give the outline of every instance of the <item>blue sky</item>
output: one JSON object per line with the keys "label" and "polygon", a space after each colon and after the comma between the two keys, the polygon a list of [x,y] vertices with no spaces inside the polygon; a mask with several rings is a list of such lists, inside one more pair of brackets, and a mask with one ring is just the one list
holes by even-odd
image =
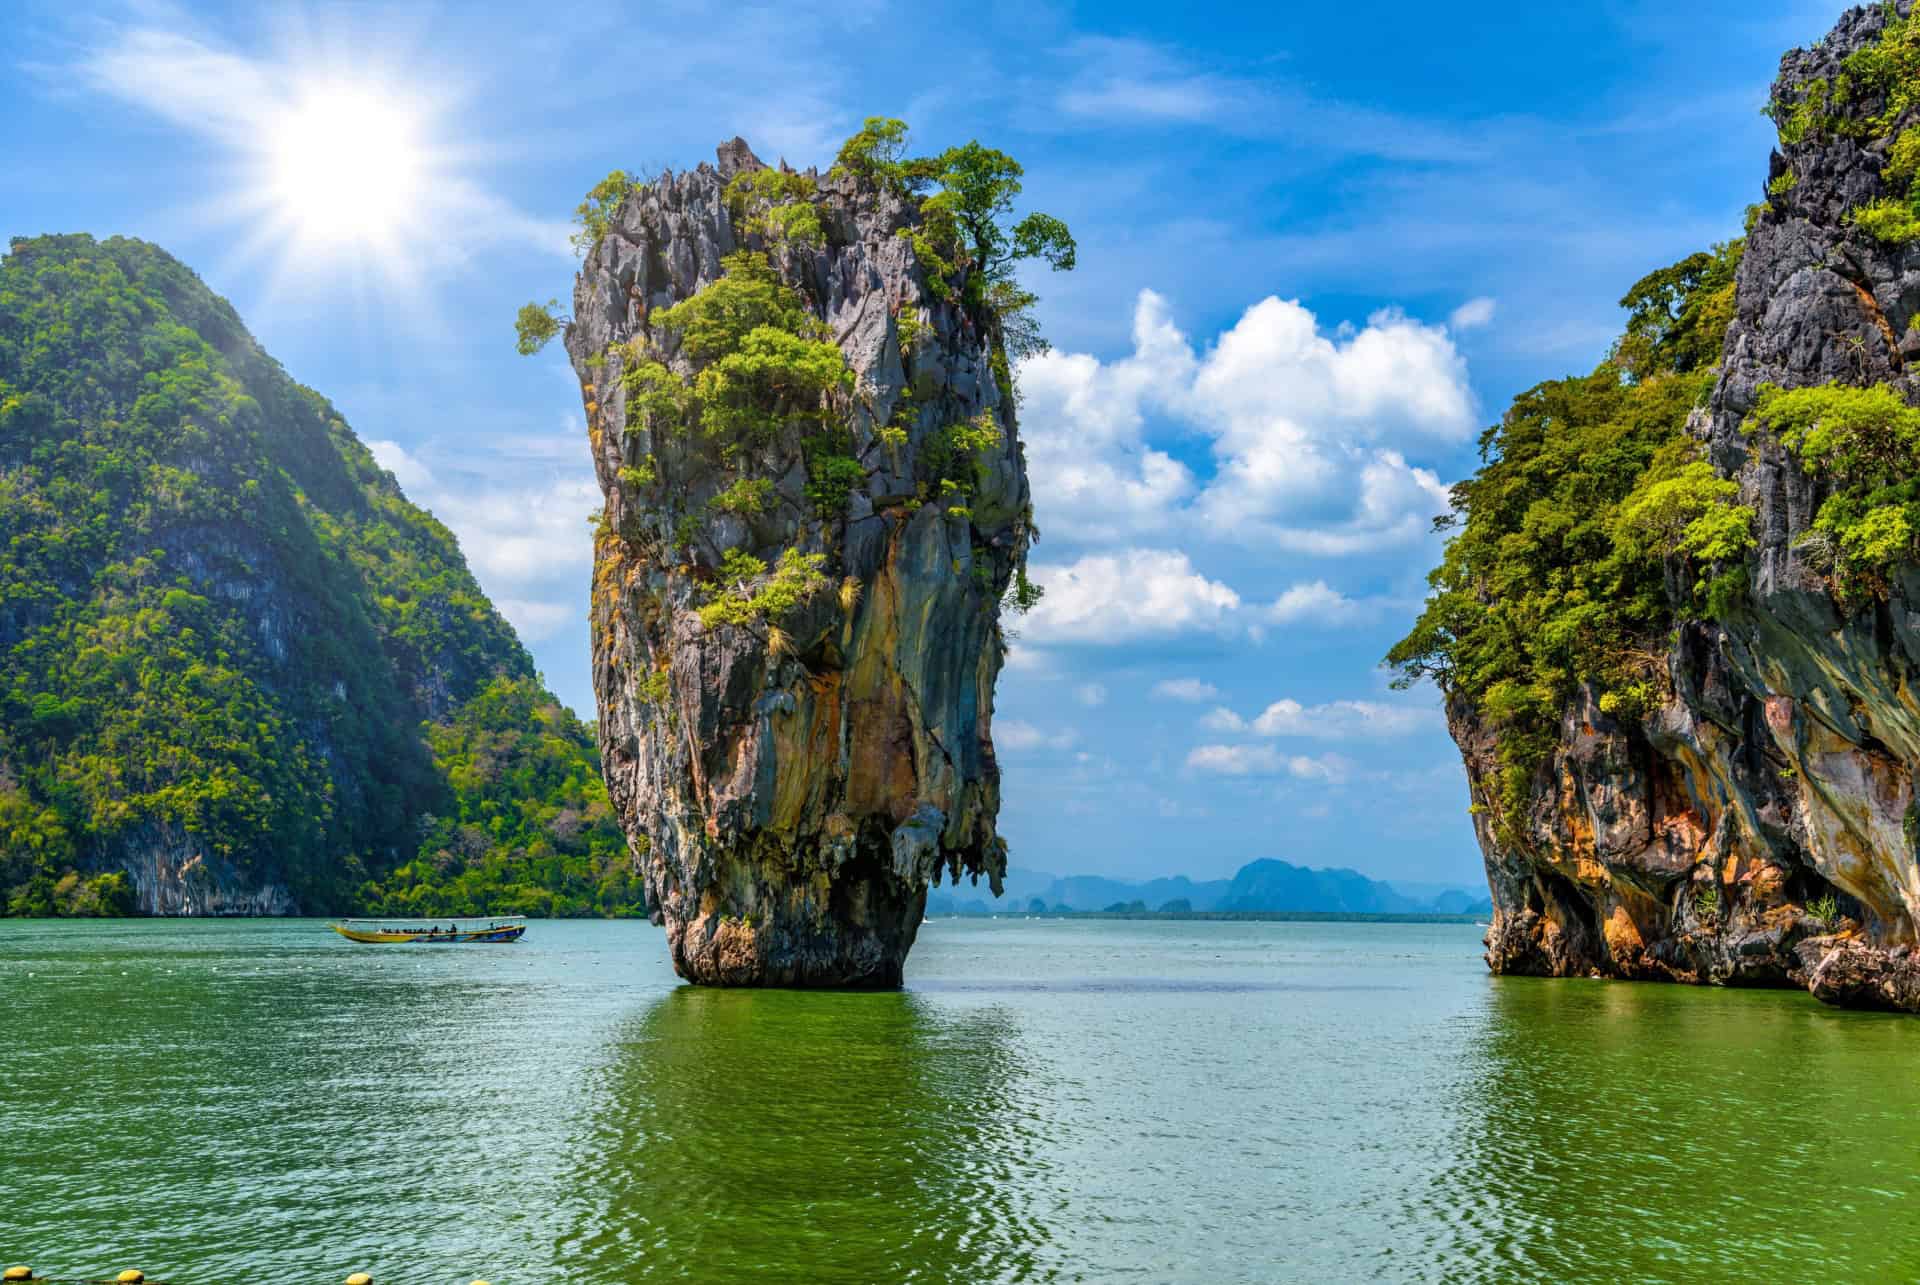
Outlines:
{"label": "blue sky", "polygon": [[[577,390],[559,355],[516,359],[509,330],[518,303],[570,292],[566,218],[583,190],[609,169],[688,168],[738,132],[765,158],[823,165],[865,114],[901,115],[927,150],[977,137],[1022,159],[1032,206],[1065,218],[1080,242],[1078,271],[1032,279],[1055,351],[1023,372],[1025,434],[1042,537],[1033,558],[1048,598],[1021,626],[995,721],[1014,864],[1064,873],[1219,876],[1263,855],[1424,882],[1478,883],[1462,773],[1430,690],[1392,693],[1377,661],[1418,608],[1445,486],[1473,469],[1475,436],[1520,388],[1592,366],[1617,328],[1616,301],[1639,275],[1738,232],[1743,206],[1760,198],[1772,128],[1758,114],[1782,50],[1821,36],[1839,11],[1834,3],[1220,5],[998,3],[760,7],[731,4],[189,5],[15,2],[0,80],[0,232],[130,234],[163,244],[227,296],[292,375],[330,396],[416,498],[455,528],[481,581],[521,630],[555,691],[591,717],[585,622],[592,489]],[[343,200],[354,183],[383,199]]]}

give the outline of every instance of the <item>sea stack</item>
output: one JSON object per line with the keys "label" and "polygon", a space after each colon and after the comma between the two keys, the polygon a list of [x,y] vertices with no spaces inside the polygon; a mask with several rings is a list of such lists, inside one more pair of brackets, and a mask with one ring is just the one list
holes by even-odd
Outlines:
{"label": "sea stack", "polygon": [[998,893],[1006,849],[995,831],[1000,781],[990,734],[994,685],[1005,654],[1001,601],[1022,586],[1032,515],[1001,324],[927,264],[919,201],[875,177],[768,168],[738,138],[718,148],[718,163],[636,184],[613,198],[577,278],[565,344],[580,383],[603,509],[596,519],[591,648],[605,775],[619,819],[643,860],[650,910],[667,931],[675,970],[702,985],[897,987],[933,881],[986,876]]}
{"label": "sea stack", "polygon": [[1741,258],[1716,384],[1687,429],[1753,517],[1749,549],[1712,566],[1669,560],[1669,590],[1682,597],[1711,574],[1740,588],[1713,607],[1676,613],[1649,708],[1626,717],[1586,689],[1560,708],[1557,733],[1518,793],[1503,785],[1503,733],[1485,705],[1452,694],[1448,719],[1466,762],[1495,908],[1486,956],[1494,971],[1807,987],[1830,1003],[1920,1011],[1920,818],[1915,785],[1920,756],[1920,588],[1901,462],[1876,481],[1880,460],[1840,461],[1810,429],[1836,430],[1841,415],[1802,400],[1796,422],[1782,391],[1872,389],[1890,412],[1856,427],[1865,446],[1900,447],[1902,410],[1920,399],[1910,362],[1920,358],[1920,216],[1915,211],[1920,115],[1912,89],[1920,36],[1903,1],[1850,10],[1822,42],[1785,55],[1769,109],[1781,130]]}

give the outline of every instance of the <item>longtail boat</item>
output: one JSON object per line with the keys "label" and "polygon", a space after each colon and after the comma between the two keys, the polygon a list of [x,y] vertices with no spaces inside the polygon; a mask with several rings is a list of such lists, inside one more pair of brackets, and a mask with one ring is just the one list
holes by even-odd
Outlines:
{"label": "longtail boat", "polygon": [[334,931],[354,942],[373,944],[428,943],[441,944],[484,943],[508,943],[516,941],[526,932],[525,916],[498,916],[489,918],[455,918],[433,921],[424,925],[400,919],[345,919],[329,924]]}

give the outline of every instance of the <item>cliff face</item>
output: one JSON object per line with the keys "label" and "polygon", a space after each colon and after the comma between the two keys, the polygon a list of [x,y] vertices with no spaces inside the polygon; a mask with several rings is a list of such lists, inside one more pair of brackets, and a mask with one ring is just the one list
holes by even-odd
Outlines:
{"label": "cliff face", "polygon": [[1906,364],[1920,355],[1920,247],[1882,242],[1852,221],[1862,205],[1887,196],[1890,142],[1912,117],[1871,125],[1888,101],[1847,82],[1847,56],[1880,43],[1889,18],[1881,7],[1851,10],[1820,45],[1786,55],[1773,97],[1787,108],[1810,102],[1838,116],[1832,127],[1786,128],[1769,170],[1771,196],[1748,237],[1720,374],[1710,402],[1688,426],[1757,517],[1749,589],[1721,620],[1680,624],[1665,663],[1672,694],[1639,725],[1613,720],[1584,696],[1563,711],[1556,748],[1533,780],[1524,815],[1502,833],[1486,804],[1498,791],[1498,738],[1476,708],[1454,699],[1449,724],[1466,760],[1495,907],[1487,959],[1495,971],[1807,986],[1829,1002],[1908,1009],[1920,1008],[1920,965],[1908,958],[1920,923],[1915,784],[1920,752],[1920,571],[1908,561],[1891,571],[1882,597],[1840,604],[1802,543],[1833,486],[1809,475],[1773,431],[1749,419],[1763,385],[1890,384],[1912,402],[1920,392]]}
{"label": "cliff face", "polygon": [[[986,875],[997,891],[1006,856],[994,828],[1000,784],[990,736],[993,687],[1004,655],[999,606],[1024,559],[1030,531],[1028,486],[994,318],[932,284],[913,247],[919,209],[885,188],[856,180],[787,175],[788,209],[812,208],[821,227],[807,242],[750,230],[751,208],[726,194],[732,179],[765,171],[743,141],[721,147],[718,166],[667,175],[626,197],[580,271],[566,344],[581,383],[606,510],[596,549],[594,668],[605,776],[627,834],[645,837],[647,894],[682,977],[713,984],[897,986],[933,880]],[[657,360],[681,387],[718,364],[655,315],[715,287],[738,249],[766,255],[778,295],[801,308],[804,331],[837,347],[851,379],[765,420],[751,436],[722,450],[698,425],[670,430],[637,400],[657,393],[640,366]],[[814,570],[777,608],[719,619],[714,604],[753,593],[777,574],[784,557]]]}

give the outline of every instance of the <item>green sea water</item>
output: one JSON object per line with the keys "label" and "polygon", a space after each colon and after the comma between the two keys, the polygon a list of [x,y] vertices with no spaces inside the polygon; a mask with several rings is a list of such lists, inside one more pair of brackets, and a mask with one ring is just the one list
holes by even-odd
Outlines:
{"label": "green sea water", "polygon": [[0,1257],[51,1274],[98,1275],[134,1265],[177,1284],[337,1282],[362,1269],[384,1285],[577,1281],[1337,1281],[1896,1280],[1920,1276],[1920,1020],[1833,1011],[1800,994],[1487,977],[1472,926],[1004,920],[925,926],[902,994],[717,993],[677,985],[658,930],[643,923],[539,922],[516,947],[353,947],[312,921],[0,922]]}

